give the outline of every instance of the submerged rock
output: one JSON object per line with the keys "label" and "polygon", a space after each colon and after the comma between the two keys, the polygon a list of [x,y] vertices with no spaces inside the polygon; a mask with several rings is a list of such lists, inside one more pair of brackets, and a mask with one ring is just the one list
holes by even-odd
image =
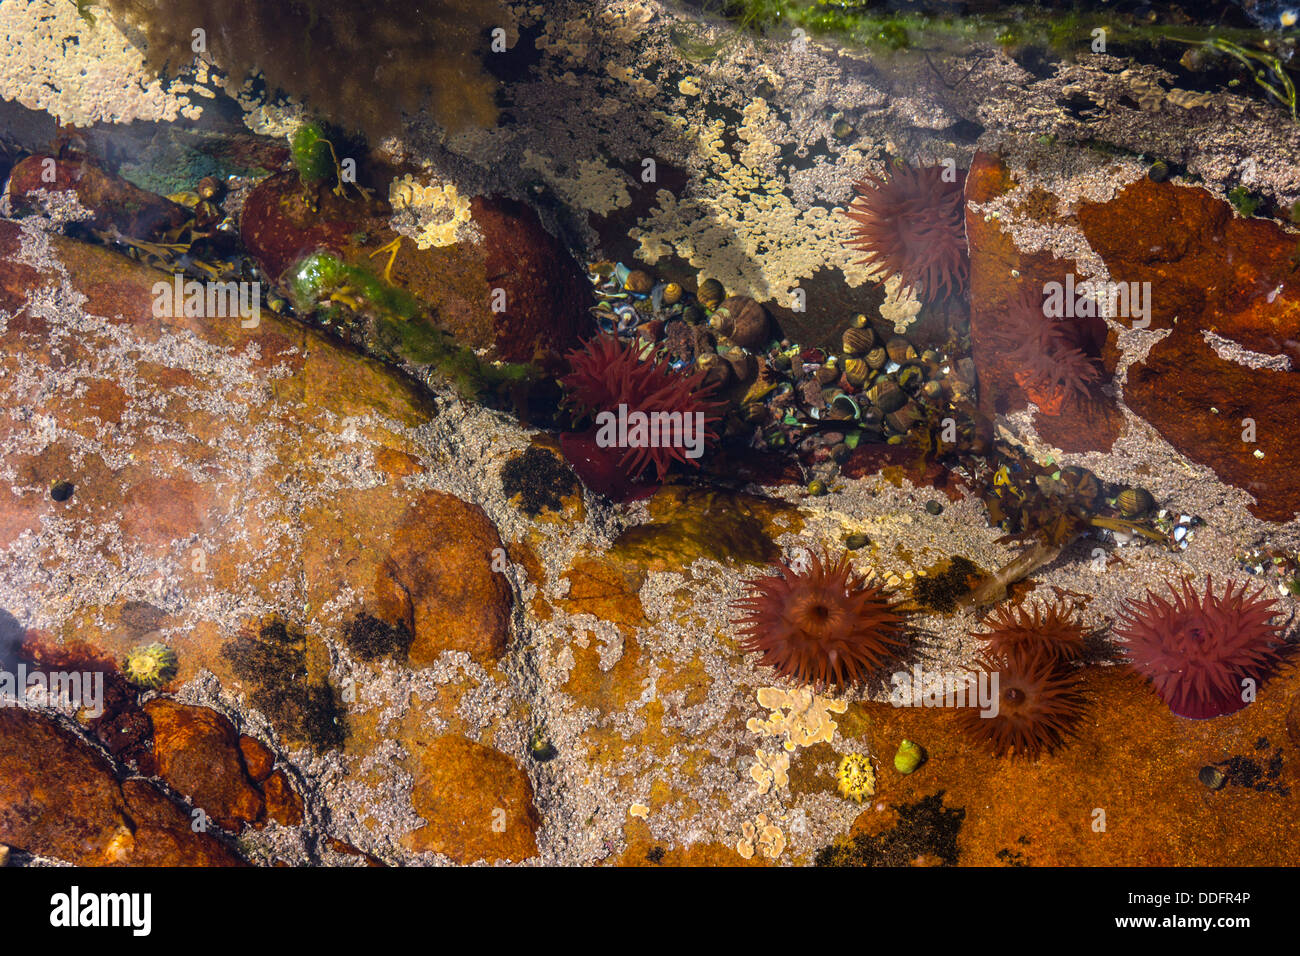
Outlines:
{"label": "submerged rock", "polygon": [[241,865],[243,861],[213,835],[193,832],[190,815],[143,779],[129,779],[119,785],[115,770],[101,755],[50,718],[27,710],[0,707],[0,843],[83,866],[116,865],[219,866]]}
{"label": "submerged rock", "polygon": [[1230,206],[1201,188],[1140,180],[1123,189],[1108,204],[1081,203],[1078,214],[1081,229],[1116,279],[1151,284],[1151,330],[1168,331],[1128,373],[1124,401],[1186,457],[1209,467],[1224,481],[1250,492],[1256,499],[1251,512],[1266,520],[1285,521],[1300,513],[1300,472],[1295,468],[1294,443],[1300,424],[1300,294],[1295,281],[1298,238],[1270,221],[1237,217]]}
{"label": "submerged rock", "polygon": [[306,201],[296,173],[286,172],[260,182],[244,203],[241,228],[244,243],[268,276],[279,278],[304,255],[322,247],[335,251],[349,265],[380,273],[387,264],[391,243],[399,244],[392,260],[391,281],[428,308],[433,321],[462,344],[478,349],[492,348],[494,357],[503,361],[557,363],[561,355],[594,331],[590,286],[564,246],[545,230],[535,212],[523,203],[498,197],[474,197],[469,200],[469,221],[460,240],[420,249],[415,241],[394,231],[381,204],[343,198],[322,190],[314,210]]}

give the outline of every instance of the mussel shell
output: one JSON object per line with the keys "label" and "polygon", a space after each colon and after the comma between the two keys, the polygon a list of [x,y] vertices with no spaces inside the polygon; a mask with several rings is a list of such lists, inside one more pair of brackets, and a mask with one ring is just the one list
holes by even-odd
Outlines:
{"label": "mussel shell", "polygon": [[829,411],[827,417],[839,420],[857,420],[861,414],[860,406],[852,397],[842,392],[837,392],[829,403]]}
{"label": "mussel shell", "polygon": [[886,414],[885,422],[892,431],[899,434],[904,434],[921,419],[920,411],[914,403],[908,401],[893,412]]}
{"label": "mussel shell", "polygon": [[707,279],[700,283],[697,294],[698,301],[707,308],[714,308],[721,304],[725,296],[725,291],[721,283],[715,279]]}
{"label": "mussel shell", "polygon": [[731,366],[734,375],[737,381],[747,383],[751,381],[756,377],[758,368],[757,361],[754,356],[743,349],[733,348],[724,353],[723,357]]}
{"label": "mussel shell", "polygon": [[875,345],[875,336],[871,329],[852,327],[845,330],[842,336],[842,345],[845,355],[855,356],[864,354]]}
{"label": "mussel shell", "polygon": [[627,291],[636,294],[648,294],[654,286],[653,277],[647,272],[643,270],[632,270],[628,275],[622,286]]}
{"label": "mussel shell", "polygon": [[814,372],[814,376],[820,385],[829,385],[837,381],[840,373],[838,369],[830,365],[823,365]]}
{"label": "mussel shell", "polygon": [[922,386],[925,380],[924,372],[920,366],[914,365],[905,365],[898,371],[896,378],[900,386],[906,391],[913,392]]}
{"label": "mussel shell", "polygon": [[850,357],[845,360],[843,364],[845,378],[854,386],[863,386],[870,375],[871,370],[864,358]]}

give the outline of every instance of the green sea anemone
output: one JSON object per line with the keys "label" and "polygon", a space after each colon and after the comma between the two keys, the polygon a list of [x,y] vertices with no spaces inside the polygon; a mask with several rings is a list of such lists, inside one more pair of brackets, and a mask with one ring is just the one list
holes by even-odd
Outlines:
{"label": "green sea anemone", "polygon": [[174,651],[160,643],[152,643],[134,649],[127,654],[123,662],[122,671],[128,682],[135,686],[146,689],[159,689],[177,674],[178,658]]}

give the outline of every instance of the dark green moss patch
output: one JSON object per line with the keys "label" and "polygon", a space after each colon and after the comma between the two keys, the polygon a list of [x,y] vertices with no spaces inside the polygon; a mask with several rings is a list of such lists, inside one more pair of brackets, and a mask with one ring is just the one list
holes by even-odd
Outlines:
{"label": "dark green moss patch", "polygon": [[236,675],[249,685],[253,703],[267,714],[286,737],[307,742],[317,753],[341,747],[346,735],[344,715],[335,691],[325,679],[311,680],[308,673],[305,635],[291,630],[283,622],[273,621],[264,625],[255,633],[245,633],[222,649],[222,656],[229,660]]}
{"label": "dark green moss patch", "polygon": [[1282,796],[1289,796],[1290,788],[1281,781],[1283,766],[1282,753],[1281,749],[1275,749],[1272,755],[1260,760],[1242,756],[1234,756],[1215,765],[1223,772],[1228,784],[1247,788],[1260,792],[1275,792]]}
{"label": "dark green moss patch", "polygon": [[949,613],[955,611],[960,601],[971,591],[971,581],[981,578],[983,574],[977,565],[963,556],[957,555],[951,559],[948,569],[939,574],[916,578],[915,583],[915,599],[919,603],[942,613]]}
{"label": "dark green moss patch", "polygon": [[943,803],[943,790],[917,802],[899,807],[899,822],[890,830],[875,836],[860,834],[849,841],[835,843],[818,851],[815,857],[815,865],[840,867],[855,866],[907,866],[924,857],[935,857],[946,865],[955,865],[958,858],[957,837],[965,817],[965,808],[946,808]]}
{"label": "dark green moss patch", "polygon": [[406,660],[414,635],[405,623],[392,625],[363,611],[344,630],[343,636],[346,644],[355,655],[363,660],[372,661],[382,657],[388,657],[400,661]]}
{"label": "dark green moss patch", "polygon": [[564,499],[578,492],[578,480],[570,468],[554,454],[539,446],[531,446],[521,454],[507,461],[502,468],[503,491],[509,500],[519,496],[518,504],[529,516],[536,517],[544,510],[562,512]]}

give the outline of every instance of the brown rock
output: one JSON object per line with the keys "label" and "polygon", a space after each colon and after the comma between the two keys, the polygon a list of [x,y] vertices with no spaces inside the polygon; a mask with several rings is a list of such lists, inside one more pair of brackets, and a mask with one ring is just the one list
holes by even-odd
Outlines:
{"label": "brown rock", "polygon": [[283,771],[277,771],[264,782],[263,789],[266,805],[267,817],[284,826],[295,826],[301,824],[303,819],[304,805],[302,799],[291,787]]}
{"label": "brown rock", "polygon": [[415,777],[412,799],[415,810],[428,822],[405,839],[409,848],[416,851],[433,851],[447,855],[459,863],[510,861],[517,862],[537,855],[535,834],[541,822],[533,803],[533,790],[527,775],[514,761],[499,751],[459,736],[448,735],[411,743],[416,766],[410,768]]}
{"label": "brown rock", "polygon": [[189,797],[192,803],[225,829],[238,832],[244,824],[259,819],[265,810],[264,799],[245,772],[238,735],[233,725],[222,715],[208,708],[181,704],[158,697],[144,706],[154,725],[154,751],[160,776],[176,791]]}
{"label": "brown rock", "polygon": [[[1251,512],[1264,520],[1285,521],[1300,511],[1300,471],[1294,465],[1294,439],[1300,427],[1300,294],[1295,286],[1297,238],[1270,221],[1234,217],[1231,207],[1202,189],[1143,179],[1124,188],[1108,204],[1081,203],[1078,214],[1080,226],[1115,281],[1151,283],[1151,328],[1172,330],[1152,347],[1145,360],[1129,368],[1124,400],[1184,455],[1214,470],[1223,481],[1248,491],[1257,498]],[[1278,363],[1289,362],[1289,369],[1254,368],[1218,354],[1205,337],[1205,332]],[[1255,442],[1243,441],[1244,419],[1254,421]]]}
{"label": "brown rock", "polygon": [[430,666],[444,650],[463,650],[482,663],[502,656],[508,640],[512,593],[504,575],[491,570],[495,551],[504,548],[495,527],[481,508],[440,492],[426,492],[412,503],[400,525],[394,531],[387,555],[376,575],[374,616],[391,623],[404,623],[414,635],[408,658],[414,668]]}
{"label": "brown rock", "polygon": [[257,783],[263,782],[271,775],[275,761],[275,757],[272,751],[256,739],[246,735],[240,735],[238,743],[250,779]]}
{"label": "brown rock", "polygon": [[154,866],[236,866],[247,865],[210,834],[194,832],[191,813],[171,802],[168,798],[142,779],[130,779],[121,784],[135,828],[128,856],[123,862],[129,865]]}
{"label": "brown rock", "polygon": [[242,861],[210,835],[192,832],[189,815],[144,780],[132,779],[119,786],[112,766],[97,752],[47,716],[16,708],[0,708],[0,843],[83,866],[118,865],[241,865]]}
{"label": "brown rock", "polygon": [[[16,212],[28,211],[33,207],[26,197],[34,190],[74,192],[82,206],[96,215],[88,224],[95,229],[108,231],[115,229],[126,236],[138,239],[150,239],[185,222],[189,215],[182,206],[141,189],[128,181],[103,170],[90,161],[74,159],[56,159],[47,155],[35,154],[24,159],[15,166],[10,179],[9,192]],[[47,169],[53,173],[52,182],[46,175]]]}
{"label": "brown rock", "polygon": [[[594,332],[590,285],[561,242],[547,232],[533,210],[523,203],[497,197],[474,197],[470,215],[483,240],[421,250],[404,237],[392,268],[393,281],[430,305],[442,327],[452,332],[461,343],[477,348],[494,348],[494,358],[525,363],[547,355],[553,360]],[[315,212],[302,204],[296,174],[284,173],[261,182],[245,201],[242,230],[244,242],[268,274],[278,277],[305,252],[325,246],[339,253],[350,264],[377,272],[376,263],[387,261],[370,255],[397,238],[380,211],[324,193]],[[505,291],[505,311],[492,311],[494,289]]]}

